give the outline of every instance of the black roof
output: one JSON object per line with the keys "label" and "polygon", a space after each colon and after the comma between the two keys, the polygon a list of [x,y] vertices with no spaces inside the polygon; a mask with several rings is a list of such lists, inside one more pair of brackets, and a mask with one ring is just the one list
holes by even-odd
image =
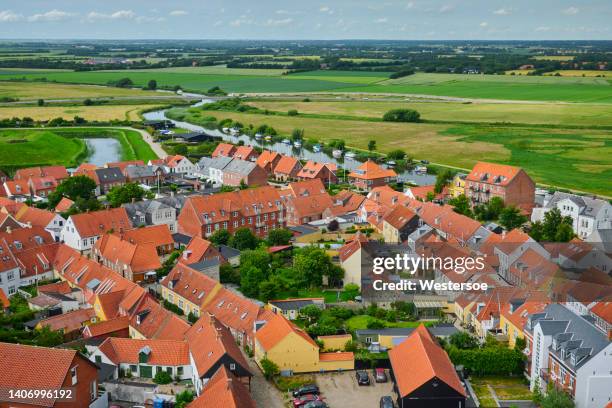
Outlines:
{"label": "black roof", "polygon": [[180,233],[174,233],[172,235],[174,242],[183,245],[187,246],[191,240],[192,238],[193,237]]}
{"label": "black roof", "polygon": [[119,168],[112,167],[114,168],[106,168],[96,169],[95,171],[99,179],[100,183],[106,183],[125,182],[126,178]]}
{"label": "black roof", "polygon": [[204,271],[209,268],[220,264],[220,261],[217,259],[211,259],[209,260],[205,260],[187,265],[191,268],[201,272]]}
{"label": "black roof", "polygon": [[229,259],[238,256],[242,253],[238,250],[234,248],[224,245],[219,245],[218,249],[221,254],[225,259]]}

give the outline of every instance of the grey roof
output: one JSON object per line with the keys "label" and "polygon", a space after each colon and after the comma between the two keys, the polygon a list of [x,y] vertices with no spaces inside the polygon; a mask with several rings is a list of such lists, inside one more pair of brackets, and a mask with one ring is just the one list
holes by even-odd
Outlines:
{"label": "grey roof", "polygon": [[177,214],[182,209],[187,198],[183,195],[173,195],[164,197],[158,198],[154,200],[174,208],[177,210]]}
{"label": "grey roof", "polygon": [[199,141],[208,140],[221,139],[221,137],[212,135],[202,131],[198,132],[191,132],[179,134],[176,135],[177,138],[181,138],[187,141]]}
{"label": "grey roof", "polygon": [[189,267],[198,271],[203,271],[212,267],[220,265],[220,261],[217,259],[210,259],[194,263],[188,265]]}
{"label": "grey roof", "polygon": [[292,231],[297,232],[301,235],[304,235],[311,234],[318,231],[318,229],[313,227],[309,227],[304,225],[299,225],[301,226],[288,226],[288,228]]}
{"label": "grey roof", "polygon": [[104,168],[96,169],[95,171],[99,179],[100,183],[108,183],[125,182],[126,178],[125,177],[119,168],[114,167],[112,168]]}
{"label": "grey roof", "polygon": [[155,175],[153,166],[149,166],[147,165],[143,166],[137,165],[131,165],[126,168],[126,174],[128,178],[134,178],[153,177],[157,176]]}
{"label": "grey roof", "polygon": [[[561,348],[557,350],[551,348],[551,352],[555,354],[559,359],[564,361],[568,366],[578,368],[610,344],[606,335],[596,328],[591,322],[576,314],[560,304],[550,304],[543,310],[542,314],[545,318],[537,321],[545,335],[549,336],[553,336],[553,340],[557,339]],[[578,357],[576,364],[572,364],[571,359],[572,353]],[[561,352],[564,348],[567,352],[564,359],[561,356]]]}
{"label": "grey roof", "polygon": [[133,224],[140,225],[140,216],[152,213],[160,209],[168,209],[173,208],[158,199],[154,199],[152,200],[147,200],[124,204],[123,205],[129,217]]}
{"label": "grey roof", "polygon": [[199,167],[201,171],[207,170],[210,168],[221,170],[225,169],[228,165],[228,164],[234,160],[233,158],[224,156],[218,156],[220,157],[212,158],[206,157],[202,157],[198,163],[198,167]]}
{"label": "grey roof", "polygon": [[573,194],[561,192],[555,192],[550,199],[546,207],[551,208],[556,207],[558,202],[565,199],[569,199],[580,207],[582,207],[581,214],[589,216],[594,216],[606,205],[610,204],[605,200],[584,196],[580,196]]}
{"label": "grey roof", "polygon": [[188,245],[192,238],[193,237],[180,233],[174,233],[176,234],[172,234],[173,240],[176,243],[184,245]]}
{"label": "grey roof", "polygon": [[284,311],[287,310],[300,310],[305,307],[310,305],[317,304],[313,300],[309,299],[293,299],[295,300],[277,301],[270,301],[269,303],[279,308]]}
{"label": "grey roof", "polygon": [[220,253],[225,259],[229,259],[238,256],[242,253],[238,250],[234,248],[224,245],[219,245],[218,249]]}
{"label": "grey roof", "polygon": [[584,240],[591,243],[596,247],[608,254],[612,254],[612,229],[596,229],[588,237]]}
{"label": "grey roof", "polygon": [[257,165],[255,162],[248,161],[237,159],[233,159],[223,170],[226,172],[236,173],[237,174],[246,176],[250,174],[254,170]]}

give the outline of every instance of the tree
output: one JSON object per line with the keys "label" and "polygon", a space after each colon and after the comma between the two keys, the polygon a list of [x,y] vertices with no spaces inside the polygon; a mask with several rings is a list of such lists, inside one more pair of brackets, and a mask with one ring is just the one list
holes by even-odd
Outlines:
{"label": "tree", "polygon": [[240,289],[246,296],[256,298],[259,294],[259,284],[266,279],[266,275],[259,268],[255,267],[249,267],[247,268],[241,268]]}
{"label": "tree", "polygon": [[436,182],[435,184],[434,191],[436,194],[440,194],[445,186],[451,181],[453,176],[452,172],[448,169],[438,173],[436,177]]}
{"label": "tree", "polygon": [[268,380],[270,380],[275,376],[279,374],[280,372],[278,365],[266,358],[265,358],[260,361],[260,362],[262,369],[264,373],[264,377]]}
{"label": "tree", "polygon": [[562,222],[558,227],[554,239],[555,242],[567,242],[571,241],[574,237],[575,236],[572,225],[569,224],[565,222]]}
{"label": "tree", "polygon": [[327,230],[331,232],[337,231],[339,229],[340,225],[337,219],[334,219],[330,221],[327,226]]}
{"label": "tree", "polygon": [[498,197],[492,197],[488,203],[477,206],[474,209],[474,213],[477,219],[483,221],[497,220],[501,212],[505,207],[504,203],[502,198]]}
{"label": "tree", "polygon": [[276,228],[278,229],[273,229],[269,231],[268,235],[267,240],[268,245],[273,246],[288,245],[290,241],[294,234],[289,230],[285,228]]}
{"label": "tree", "polygon": [[248,189],[248,185],[243,178],[242,180],[241,178],[239,185],[239,189],[242,190]]}
{"label": "tree", "polygon": [[322,313],[322,311],[320,307],[314,304],[313,304],[306,306],[299,311],[300,315],[304,316],[308,319],[308,323],[309,325],[315,323],[320,317]]}
{"label": "tree", "polygon": [[353,283],[349,283],[344,286],[344,290],[347,297],[351,300],[356,299],[354,298],[360,294],[360,289],[358,285]]}
{"label": "tree", "polygon": [[127,183],[126,185],[113,187],[107,194],[106,197],[110,204],[114,207],[118,207],[122,204],[130,203],[134,200],[139,201],[146,195],[146,191],[136,183]]}
{"label": "tree", "polygon": [[272,299],[276,298],[281,289],[279,284],[277,280],[272,276],[271,278],[265,281],[260,282],[259,287],[259,299],[263,302],[267,302]]}
{"label": "tree", "polygon": [[400,149],[396,149],[391,151],[387,154],[387,158],[393,160],[402,160],[406,157],[406,153],[402,150]]}
{"label": "tree", "polygon": [[568,242],[575,237],[572,225],[573,225],[573,219],[569,216],[562,216],[560,210],[555,208],[546,213],[542,222],[538,221],[533,223],[531,228],[530,235],[534,240],[541,242]]}
{"label": "tree", "polygon": [[383,121],[396,122],[420,122],[420,114],[416,110],[410,109],[393,109],[386,112],[383,116]]}
{"label": "tree", "polygon": [[304,133],[304,129],[294,128],[291,135],[291,140],[295,141],[299,141],[303,140],[305,132]]}
{"label": "tree", "polygon": [[177,408],[185,408],[185,406],[189,403],[193,401],[194,397],[194,395],[192,391],[188,390],[184,390],[176,395],[176,401],[174,407]]}
{"label": "tree", "polygon": [[376,141],[374,140],[370,140],[368,143],[368,150],[371,152],[375,150],[376,150]]}
{"label": "tree", "polygon": [[242,251],[240,257],[240,261],[241,269],[244,270],[253,267],[257,268],[262,271],[263,271],[266,277],[269,273],[271,266],[272,261],[272,257],[265,248],[259,248],[254,250],[248,250]]}
{"label": "tree", "polygon": [[44,99],[38,99],[37,104],[39,106],[44,106],[45,102]]}
{"label": "tree", "polygon": [[148,81],[147,88],[149,90],[156,90],[157,88],[157,81],[153,79],[152,79]]}
{"label": "tree", "polygon": [[158,369],[154,377],[153,382],[157,384],[168,384],[172,382],[172,378],[170,374],[168,372],[164,371]]}
{"label": "tree", "polygon": [[229,241],[229,246],[239,250],[254,249],[259,245],[259,240],[248,227],[241,227],[236,230],[232,236]]}
{"label": "tree", "polygon": [[575,406],[574,402],[568,394],[553,387],[551,387],[543,398],[541,398],[540,407],[543,408],[574,408]]}
{"label": "tree", "polygon": [[527,217],[523,215],[517,207],[513,206],[509,206],[503,209],[502,209],[499,215],[499,221],[502,226],[508,230],[511,230],[520,227],[527,222]]}
{"label": "tree", "polygon": [[133,86],[134,85],[133,81],[129,78],[125,77],[126,78],[122,78],[115,81],[110,81],[109,84],[116,87],[121,88],[129,88]]}
{"label": "tree", "polygon": [[93,105],[93,101],[90,99],[88,98],[84,100],[83,103],[85,106],[89,106]]}
{"label": "tree", "polygon": [[474,349],[478,347],[478,340],[467,332],[460,331],[451,335],[449,339],[450,344],[460,349]]}
{"label": "tree", "polygon": [[467,216],[472,217],[473,215],[470,205],[469,199],[463,194],[462,194],[457,197],[451,198],[448,203],[453,206],[453,210],[457,213]]}
{"label": "tree", "polygon": [[184,144],[177,144],[177,145],[173,147],[173,153],[176,155],[180,155],[184,156],[188,154],[188,147]]}
{"label": "tree", "polygon": [[228,245],[229,242],[231,238],[231,235],[227,229],[219,229],[221,230],[216,230],[209,238],[209,239],[215,246],[224,245]]}
{"label": "tree", "polygon": [[223,263],[220,267],[220,282],[225,283],[240,284],[240,274],[231,264],[227,263]]}
{"label": "tree", "polygon": [[296,116],[298,115],[298,111],[295,109],[290,109],[289,111],[288,109],[287,115],[290,116]]}
{"label": "tree", "polygon": [[293,261],[294,270],[297,278],[304,287],[321,287],[323,276],[327,276],[330,283],[341,279],[344,275],[344,271],[338,266],[332,263],[331,259],[327,253],[321,248],[314,246],[310,246],[299,249],[294,256]]}
{"label": "tree", "polygon": [[64,343],[64,337],[62,331],[56,331],[52,330],[49,326],[45,326],[40,330],[36,331],[36,335],[34,339],[34,343],[39,346],[44,347],[54,347],[60,344]]}
{"label": "tree", "polygon": [[61,182],[53,193],[49,194],[48,199],[50,207],[55,207],[64,196],[76,202],[78,199],[87,200],[95,197],[95,193],[96,185],[95,181],[88,177],[83,175],[77,175],[72,177],[68,178]]}

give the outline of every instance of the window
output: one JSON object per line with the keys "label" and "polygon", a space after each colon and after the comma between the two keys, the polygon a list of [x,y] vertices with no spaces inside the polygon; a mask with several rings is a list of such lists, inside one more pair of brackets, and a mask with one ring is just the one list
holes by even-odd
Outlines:
{"label": "window", "polygon": [[70,371],[71,379],[71,383],[72,385],[76,385],[78,381],[77,374],[77,366],[73,367],[72,367]]}
{"label": "window", "polygon": [[7,274],[7,280],[10,281],[14,279],[14,271],[9,271]]}
{"label": "window", "polygon": [[138,370],[138,369],[137,365],[131,365],[130,364],[129,369],[131,373],[136,375]]}
{"label": "window", "polygon": [[229,367],[231,371],[234,371],[236,368],[236,364],[232,363],[230,363]]}
{"label": "window", "polygon": [[15,286],[9,286],[8,289],[8,294],[9,296],[14,294],[16,293],[16,289]]}
{"label": "window", "polygon": [[180,367],[177,367],[177,375],[180,377],[182,377],[183,373],[183,369],[184,370],[182,366],[178,366]]}
{"label": "window", "polygon": [[90,400],[92,401],[96,399],[97,397],[97,381],[95,380],[93,380],[90,385]]}
{"label": "window", "polygon": [[95,362],[98,364],[102,363],[102,359],[100,355],[96,355],[95,358]]}

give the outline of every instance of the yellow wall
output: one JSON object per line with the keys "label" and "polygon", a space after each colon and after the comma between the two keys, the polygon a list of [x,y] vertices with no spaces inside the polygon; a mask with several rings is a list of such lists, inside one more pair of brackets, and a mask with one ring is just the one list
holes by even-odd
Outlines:
{"label": "yellow wall", "polygon": [[361,249],[358,249],[355,253],[344,262],[343,261],[341,265],[345,272],[344,280],[343,281],[345,286],[350,283],[353,283],[357,285],[361,288],[361,276],[362,270],[361,253]]}
{"label": "yellow wall", "polygon": [[[206,294],[206,296],[202,299],[202,303],[198,305],[177,294],[177,293],[166,287],[162,285],[162,298],[167,301],[176,305],[179,306],[179,301],[183,300],[183,306],[182,310],[184,311],[186,315],[190,312],[193,312],[196,316],[200,316],[200,312],[217,293],[221,288],[221,284],[217,284],[211,292]],[[168,298],[171,294],[173,298],[172,301]]]}
{"label": "yellow wall", "polygon": [[129,328],[129,334],[130,338],[135,339],[147,339],[147,338],[131,326]]}
{"label": "yellow wall", "polygon": [[383,335],[379,335],[379,340],[378,340],[380,345],[388,349],[392,349],[394,346],[393,339],[400,338],[407,338],[407,336],[401,336]]}
{"label": "yellow wall", "polygon": [[524,334],[521,328],[517,328],[511,321],[507,320],[503,314],[500,317],[500,327],[508,337],[508,348],[514,348],[516,342],[516,338],[524,339]]}
{"label": "yellow wall", "polygon": [[354,359],[353,360],[343,361],[327,361],[319,363],[319,370],[329,371],[348,370],[355,370]]}
{"label": "yellow wall", "polygon": [[460,178],[459,176],[455,176],[449,186],[449,194],[453,197],[457,197],[461,195],[461,194],[465,194],[465,180]]}
{"label": "yellow wall", "polygon": [[103,309],[100,304],[98,296],[95,296],[95,301],[93,305],[94,311],[96,315],[101,321],[105,321],[109,319],[105,314]]}
{"label": "yellow wall", "polygon": [[399,231],[394,227],[387,222],[383,220],[383,231],[382,231],[385,243],[391,243],[395,244],[400,242],[400,240]]}
{"label": "yellow wall", "polygon": [[317,346],[311,344],[295,333],[290,333],[272,348],[266,352],[260,345],[259,342],[256,342],[255,351],[255,357],[257,361],[266,358],[277,364],[280,370],[291,370],[295,373],[306,372],[315,372],[319,370],[319,351]]}
{"label": "yellow wall", "polygon": [[352,340],[352,336],[349,334],[338,336],[320,336],[317,338],[323,342],[323,351],[334,350],[339,350],[343,351],[345,349],[346,343]]}

